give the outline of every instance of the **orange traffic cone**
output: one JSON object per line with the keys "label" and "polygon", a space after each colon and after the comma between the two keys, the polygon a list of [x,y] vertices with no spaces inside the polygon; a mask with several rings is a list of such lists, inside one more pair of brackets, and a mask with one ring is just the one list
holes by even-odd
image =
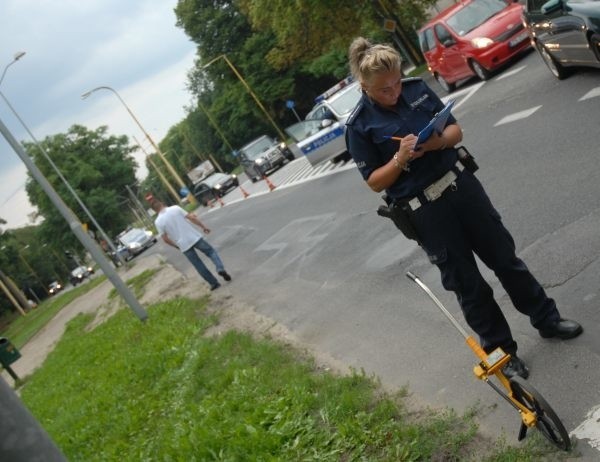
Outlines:
{"label": "orange traffic cone", "polygon": [[249,197],[249,193],[240,185],[239,187],[242,193],[244,198],[245,198]]}
{"label": "orange traffic cone", "polygon": [[263,179],[264,179],[268,186],[270,191],[272,191],[276,188],[274,184],[270,181],[266,175],[263,175]]}

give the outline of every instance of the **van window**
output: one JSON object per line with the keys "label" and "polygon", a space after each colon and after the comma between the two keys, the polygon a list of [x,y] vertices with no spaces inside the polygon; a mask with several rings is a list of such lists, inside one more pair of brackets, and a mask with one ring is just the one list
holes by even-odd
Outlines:
{"label": "van window", "polygon": [[498,13],[509,6],[504,0],[478,0],[466,5],[463,9],[457,10],[455,14],[446,20],[447,25],[459,36],[463,36],[472,30],[479,26]]}
{"label": "van window", "polygon": [[453,40],[453,39],[449,31],[443,26],[439,24],[435,24],[435,32],[437,36],[440,43],[444,44],[445,41],[449,40]]}
{"label": "van window", "polygon": [[423,52],[429,51],[436,48],[436,44],[432,28],[425,29],[420,36],[420,45]]}

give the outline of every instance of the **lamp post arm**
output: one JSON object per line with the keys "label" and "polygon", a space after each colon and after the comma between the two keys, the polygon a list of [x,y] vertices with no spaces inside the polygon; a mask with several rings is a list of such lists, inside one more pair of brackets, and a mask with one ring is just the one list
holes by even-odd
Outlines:
{"label": "lamp post arm", "polygon": [[[102,89],[111,91],[119,100],[148,140],[152,146],[161,158],[169,171],[181,188],[185,188],[186,186],[182,179],[162,152],[159,147],[144,128],[137,118],[116,90],[108,86],[99,86],[85,93],[81,96],[84,99],[94,92]],[[195,198],[190,194],[187,196],[191,203],[196,203]],[[177,201],[181,203],[181,198]]]}

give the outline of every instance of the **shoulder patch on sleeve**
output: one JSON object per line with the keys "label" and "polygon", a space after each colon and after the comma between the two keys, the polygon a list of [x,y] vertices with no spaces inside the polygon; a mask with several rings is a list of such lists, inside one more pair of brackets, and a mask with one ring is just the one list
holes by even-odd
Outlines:
{"label": "shoulder patch on sleeve", "polygon": [[353,124],[355,119],[361,111],[363,107],[363,101],[361,100],[355,107],[349,116],[346,121],[346,125],[351,125]]}

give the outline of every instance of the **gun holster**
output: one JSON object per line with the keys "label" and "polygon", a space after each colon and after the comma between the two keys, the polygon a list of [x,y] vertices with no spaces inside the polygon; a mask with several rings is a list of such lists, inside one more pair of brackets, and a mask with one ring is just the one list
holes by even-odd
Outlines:
{"label": "gun holster", "polygon": [[478,170],[479,167],[471,153],[467,149],[466,147],[462,146],[455,147],[458,152],[458,156],[459,160],[466,170],[472,173]]}
{"label": "gun holster", "polygon": [[385,194],[383,197],[387,205],[380,205],[377,211],[377,215],[391,219],[397,228],[409,239],[419,242],[417,232],[410,219],[409,213],[403,208],[401,204],[394,204]]}

